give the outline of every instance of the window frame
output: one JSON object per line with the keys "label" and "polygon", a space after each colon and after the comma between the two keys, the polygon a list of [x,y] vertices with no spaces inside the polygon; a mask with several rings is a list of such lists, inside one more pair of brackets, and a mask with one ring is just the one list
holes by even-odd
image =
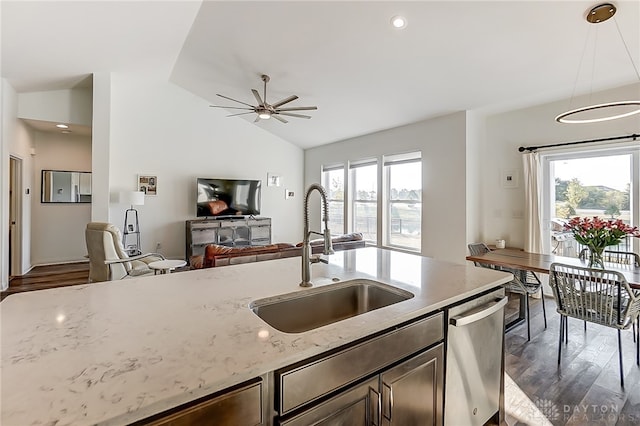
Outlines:
{"label": "window frame", "polygon": [[[335,163],[337,164],[323,165],[321,171],[321,182],[327,193],[327,202],[330,206],[333,203],[342,203],[341,213],[342,211],[342,228],[341,235],[347,232],[347,217],[346,207],[348,203],[347,196],[348,185],[345,174],[348,169],[346,163]],[[336,199],[330,198],[330,183],[328,180],[329,172],[337,171],[342,169],[343,199]],[[321,206],[320,216],[322,219],[322,204]]]}
{"label": "window frame", "polygon": [[[380,218],[379,209],[380,199],[379,180],[380,171],[378,159],[371,159],[349,162],[349,175],[351,192],[349,198],[349,232],[359,232],[356,228],[356,223],[357,219],[356,212],[356,203],[371,204],[375,206],[375,240],[369,239],[364,236],[364,240],[372,244],[378,245],[379,235],[379,216]],[[357,198],[357,180],[356,175],[358,168],[376,166],[375,175],[375,186],[376,198],[373,200],[366,200]]]}
{"label": "window frame", "polygon": [[[640,226],[640,172],[640,148],[631,144],[621,143],[614,147],[596,146],[589,148],[571,148],[559,149],[552,152],[539,154],[541,158],[543,179],[542,202],[542,249],[543,253],[551,253],[553,248],[551,242],[551,220],[555,215],[555,204],[551,198],[555,199],[555,182],[551,180],[552,167],[551,163],[555,161],[622,155],[630,155],[630,180],[631,186],[630,191],[631,203],[630,207],[631,213],[630,217],[632,226]],[[637,254],[640,250],[640,243],[637,238],[631,238],[632,250]]]}
{"label": "window frame", "polygon": [[[383,156],[382,169],[384,184],[383,219],[384,217],[382,247],[397,249],[414,253],[421,253],[422,249],[422,194],[423,190],[422,183],[422,155],[421,151],[408,152],[410,153],[392,154]],[[395,244],[391,242],[392,226],[392,205],[396,203],[401,204],[420,204],[420,218],[419,222],[420,230],[420,243],[418,248],[413,247],[400,244]],[[391,167],[395,165],[407,164],[410,163],[420,163],[420,200],[400,199],[391,200]]]}

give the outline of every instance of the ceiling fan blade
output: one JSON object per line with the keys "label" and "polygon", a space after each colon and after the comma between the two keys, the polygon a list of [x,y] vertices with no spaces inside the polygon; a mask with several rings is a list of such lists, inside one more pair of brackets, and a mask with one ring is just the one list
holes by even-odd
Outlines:
{"label": "ceiling fan blade", "polygon": [[254,112],[252,111],[247,112],[239,113],[227,115],[227,117],[237,116],[241,115],[250,114]]}
{"label": "ceiling fan blade", "polygon": [[315,106],[311,106],[307,107],[295,107],[281,108],[277,108],[277,111],[293,111],[312,110],[317,110],[317,107]]}
{"label": "ceiling fan blade", "polygon": [[217,94],[217,96],[230,100],[236,102],[246,105],[250,107],[254,108],[254,106],[249,104],[232,98],[219,94]]}
{"label": "ceiling fan blade", "polygon": [[273,104],[272,105],[273,108],[276,108],[280,106],[290,102],[299,98],[297,97],[299,96],[293,95]]}
{"label": "ceiling fan blade", "polygon": [[[276,112],[276,114],[290,116],[294,117],[310,119],[311,117],[312,116],[298,114],[283,112]],[[274,116],[273,114],[272,116]]]}
{"label": "ceiling fan blade", "polygon": [[264,103],[260,96],[260,95],[256,89],[252,89],[252,92],[257,101],[260,106],[264,105]]}
{"label": "ceiling fan blade", "polygon": [[270,116],[284,123],[288,123],[288,121],[283,118],[278,116],[279,115],[273,114]]}
{"label": "ceiling fan blade", "polygon": [[250,108],[240,107],[222,106],[214,105],[210,105],[210,107],[219,108],[231,109],[246,110],[254,111],[256,109],[252,107]]}

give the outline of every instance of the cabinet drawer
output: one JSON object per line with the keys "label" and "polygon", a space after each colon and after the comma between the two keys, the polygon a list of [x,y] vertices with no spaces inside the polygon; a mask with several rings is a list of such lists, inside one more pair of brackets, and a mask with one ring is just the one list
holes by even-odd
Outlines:
{"label": "cabinet drawer", "polygon": [[144,424],[152,426],[183,426],[213,424],[220,426],[251,426],[264,424],[263,418],[262,395],[262,382],[258,382],[205,401],[189,407],[183,408]]}
{"label": "cabinet drawer", "polygon": [[200,223],[191,223],[190,225],[192,230],[210,229],[219,227],[219,223],[213,222],[204,222]]}
{"label": "cabinet drawer", "polygon": [[199,244],[216,243],[216,229],[199,229],[192,232],[192,244]]}
{"label": "cabinet drawer", "polygon": [[274,376],[279,387],[277,406],[281,416],[305,404],[379,370],[403,358],[444,339],[443,316],[442,312],[432,316],[404,326],[311,363],[289,369],[277,370]]}
{"label": "cabinet drawer", "polygon": [[241,220],[221,220],[219,223],[220,227],[234,228],[238,227],[242,227],[247,226],[245,222]]}
{"label": "cabinet drawer", "polygon": [[251,227],[251,238],[252,240],[257,239],[266,239],[270,238],[270,227],[268,226],[253,226],[255,227]]}
{"label": "cabinet drawer", "polygon": [[247,221],[247,225],[250,226],[271,226],[271,219],[269,218],[263,218],[259,219],[248,219]]}

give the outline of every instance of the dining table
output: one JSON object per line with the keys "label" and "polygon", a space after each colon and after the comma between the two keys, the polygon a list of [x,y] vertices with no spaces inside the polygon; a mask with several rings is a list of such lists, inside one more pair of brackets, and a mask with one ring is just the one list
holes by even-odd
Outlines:
{"label": "dining table", "polygon": [[[588,263],[586,259],[547,254],[532,253],[516,249],[498,249],[479,255],[470,255],[466,257],[466,260],[515,269],[535,272],[540,273],[549,274],[551,263],[559,263],[581,267],[588,267]],[[605,262],[604,267],[606,269],[621,272],[629,284],[631,288],[640,290],[640,268],[632,265]]]}
{"label": "dining table", "polygon": [[[507,249],[495,249],[483,254],[473,255],[466,256],[466,260],[494,266],[505,267],[515,271],[521,271],[524,275],[528,270],[537,273],[549,274],[551,264],[558,263],[581,267],[588,267],[588,260],[575,257],[569,257],[550,254],[544,254],[527,252],[523,250],[505,248]],[[639,266],[605,262],[604,267],[606,269],[621,272],[629,284],[632,289],[640,290],[640,268]],[[506,325],[507,330],[512,328],[525,320],[525,295],[520,295],[520,305],[517,318]]]}

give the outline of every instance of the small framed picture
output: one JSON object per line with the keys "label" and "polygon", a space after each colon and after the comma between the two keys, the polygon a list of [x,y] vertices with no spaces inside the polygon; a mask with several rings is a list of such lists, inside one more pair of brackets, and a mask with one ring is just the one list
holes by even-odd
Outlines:
{"label": "small framed picture", "polygon": [[138,191],[144,192],[146,195],[153,196],[157,195],[157,176],[143,175],[138,175]]}
{"label": "small framed picture", "polygon": [[267,184],[267,186],[272,186],[279,187],[281,184],[281,176],[273,173],[268,173]]}

